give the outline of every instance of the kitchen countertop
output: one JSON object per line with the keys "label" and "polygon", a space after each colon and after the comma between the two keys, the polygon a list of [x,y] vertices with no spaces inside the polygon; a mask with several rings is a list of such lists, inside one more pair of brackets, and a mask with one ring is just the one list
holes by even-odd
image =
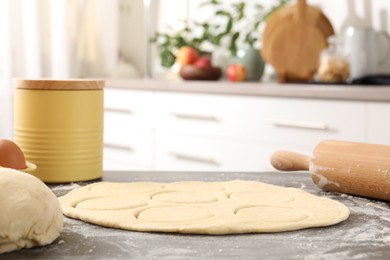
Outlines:
{"label": "kitchen countertop", "polygon": [[116,88],[138,90],[161,91],[173,92],[196,93],[236,95],[274,97],[297,98],[324,99],[338,100],[361,101],[390,102],[390,85],[375,86],[369,85],[331,85],[309,84],[284,84],[260,82],[256,82],[234,83],[226,81],[196,81],[170,80],[138,79],[108,79],[106,82],[106,88]]}
{"label": "kitchen countertop", "polygon": [[[150,181],[165,182],[195,180],[204,181],[221,181],[237,179],[260,181],[277,185],[300,188],[310,193],[331,198],[340,201],[350,208],[351,215],[346,221],[334,226],[279,233],[213,236],[205,235],[190,235],[135,232],[106,228],[71,219],[65,218],[64,229],[59,238],[50,245],[43,247],[21,250],[6,254],[0,255],[0,259],[141,259],[390,259],[390,204],[385,202],[371,200],[343,194],[329,193],[321,190],[313,185],[307,172],[283,173],[274,172],[254,173],[247,173],[173,172],[105,172],[102,180],[119,182],[132,181]],[[49,186],[57,196],[63,195],[72,189],[80,185],[76,183]]]}

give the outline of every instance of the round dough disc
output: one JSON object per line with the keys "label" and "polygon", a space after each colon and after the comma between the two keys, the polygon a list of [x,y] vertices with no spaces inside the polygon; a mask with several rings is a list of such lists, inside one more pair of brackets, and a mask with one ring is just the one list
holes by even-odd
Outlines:
{"label": "round dough disc", "polygon": [[91,184],[74,190],[59,198],[61,205],[66,216],[103,226],[138,231],[173,232],[193,234],[210,234],[214,235],[246,233],[274,232],[287,231],[313,227],[327,226],[336,224],[348,218],[349,214],[348,208],[341,203],[327,198],[315,196],[300,189],[276,186],[259,182],[235,180],[224,182],[188,182],[164,183],[139,182],[127,183],[111,183],[103,182]]}
{"label": "round dough disc", "polygon": [[39,179],[29,174],[9,168],[4,168],[0,167],[0,210],[2,213],[0,215],[0,253],[7,252],[22,248],[27,248],[49,244],[57,238],[62,230],[63,224],[63,214],[57,198],[51,190]]}

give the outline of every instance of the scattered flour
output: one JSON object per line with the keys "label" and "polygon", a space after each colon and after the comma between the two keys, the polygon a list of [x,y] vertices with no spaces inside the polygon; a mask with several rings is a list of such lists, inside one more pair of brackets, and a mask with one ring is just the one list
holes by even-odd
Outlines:
{"label": "scattered flour", "polygon": [[[312,185],[296,181],[295,186],[311,193],[340,201],[349,207],[351,214],[348,220],[335,226],[272,234],[254,234],[223,236],[196,236],[135,232],[106,228],[89,224],[81,221],[65,218],[64,231],[57,244],[70,251],[74,250],[72,244],[76,239],[80,245],[80,249],[91,256],[103,255],[112,259],[121,259],[128,255],[129,251],[133,252],[134,256],[158,259],[179,259],[176,257],[185,255],[189,258],[196,256],[201,256],[205,258],[218,258],[223,259],[229,257],[240,259],[249,250],[261,250],[261,248],[276,248],[275,255],[272,259],[279,259],[287,252],[296,252],[290,259],[386,259],[387,255],[383,256],[383,252],[390,252],[390,203],[361,198],[345,194],[332,193],[323,191]],[[58,197],[81,185],[72,183],[70,184],[57,186],[52,189]],[[111,248],[111,252],[102,252],[103,248]]]}

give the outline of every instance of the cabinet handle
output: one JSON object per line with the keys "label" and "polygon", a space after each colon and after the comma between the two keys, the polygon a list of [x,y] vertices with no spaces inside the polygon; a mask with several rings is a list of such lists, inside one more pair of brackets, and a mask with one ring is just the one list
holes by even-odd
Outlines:
{"label": "cabinet handle", "polygon": [[212,165],[217,166],[220,164],[217,161],[212,158],[201,157],[197,156],[190,155],[179,153],[174,152],[170,152],[170,154],[174,156],[175,158],[179,160],[195,162],[200,163]]}
{"label": "cabinet handle", "polygon": [[199,115],[193,114],[175,113],[171,113],[172,115],[178,119],[183,119],[196,120],[200,120],[207,121],[216,122],[220,121],[217,117],[208,115]]}
{"label": "cabinet handle", "polygon": [[119,145],[111,143],[104,143],[103,147],[108,148],[118,150],[129,152],[134,152],[134,149],[132,147],[123,145]]}
{"label": "cabinet handle", "polygon": [[271,124],[278,127],[282,127],[301,128],[305,129],[322,130],[328,130],[329,128],[328,124],[320,122],[299,121],[291,120],[280,120],[276,119],[274,120],[270,120]]}
{"label": "cabinet handle", "polygon": [[134,114],[133,111],[132,111],[129,109],[113,108],[105,108],[104,110],[107,112],[121,113],[133,115]]}

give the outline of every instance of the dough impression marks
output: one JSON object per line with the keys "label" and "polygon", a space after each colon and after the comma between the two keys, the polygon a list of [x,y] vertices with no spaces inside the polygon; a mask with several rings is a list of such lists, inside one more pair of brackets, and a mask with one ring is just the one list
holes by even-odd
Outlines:
{"label": "dough impression marks", "polygon": [[59,198],[63,211],[66,216],[102,226],[136,231],[171,232],[193,234],[209,234],[214,235],[248,233],[275,232],[288,231],[306,228],[334,225],[348,218],[349,214],[348,208],[341,203],[327,198],[315,196],[297,188],[286,188],[258,182],[234,180],[225,182],[186,182],[164,183],[148,182],[114,183],[104,182],[91,184],[74,190]]}

